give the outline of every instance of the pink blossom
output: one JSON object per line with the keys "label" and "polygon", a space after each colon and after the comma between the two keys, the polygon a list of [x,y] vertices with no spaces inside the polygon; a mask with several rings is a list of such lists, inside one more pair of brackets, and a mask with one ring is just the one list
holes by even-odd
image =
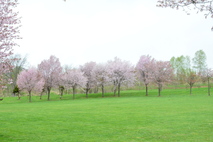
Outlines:
{"label": "pink blossom", "polygon": [[18,76],[17,80],[17,84],[20,90],[24,90],[28,91],[29,95],[29,100],[31,103],[31,92],[33,91],[42,92],[43,86],[44,88],[44,83],[45,83],[43,79],[43,77],[42,79],[38,73],[37,69],[33,68],[30,68],[30,69],[22,71]]}
{"label": "pink blossom", "polygon": [[62,72],[62,68],[58,58],[57,58],[54,56],[49,56],[51,57],[47,60],[43,60],[38,66],[38,69],[42,77],[44,78],[45,82],[45,89],[47,89],[48,93],[48,100],[50,100],[50,94],[51,88],[55,87],[59,84],[60,78],[60,76]]}
{"label": "pink blossom", "polygon": [[20,38],[18,34],[19,34],[19,30],[20,24],[19,26],[20,20],[21,19],[17,17],[18,13],[13,11],[13,10],[17,5],[17,0],[0,0],[0,87],[6,86],[5,85],[9,82],[11,80],[3,76],[7,73],[12,69],[11,61],[15,59],[13,59],[8,58],[13,54],[12,52],[12,48],[17,45],[14,40]]}

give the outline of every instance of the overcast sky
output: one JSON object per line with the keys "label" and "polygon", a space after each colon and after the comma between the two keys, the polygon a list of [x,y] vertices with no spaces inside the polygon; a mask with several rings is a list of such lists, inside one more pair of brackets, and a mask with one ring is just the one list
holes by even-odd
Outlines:
{"label": "overcast sky", "polygon": [[193,13],[189,15],[180,10],[175,10],[168,8],[160,8],[156,7],[156,0],[99,0],[68,0],[65,2],[62,0],[36,0],[32,1],[26,0],[19,0],[18,8],[22,26],[20,35],[24,38],[18,42],[20,46],[15,48],[15,52],[23,55],[28,54],[28,62],[32,65],[37,66],[43,59],[48,59],[52,54],[59,58],[62,65],[70,65],[76,67],[90,61],[94,61],[98,63],[102,62],[106,62],[116,57],[129,61],[136,65],[141,55],[150,55],[158,60],[170,60],[173,56],[177,57],[183,55],[189,55],[192,59],[196,51],[203,50],[207,56],[207,63],[209,67],[213,68],[213,32],[210,30],[213,25],[213,19],[209,18],[206,20],[202,13],[198,14]]}

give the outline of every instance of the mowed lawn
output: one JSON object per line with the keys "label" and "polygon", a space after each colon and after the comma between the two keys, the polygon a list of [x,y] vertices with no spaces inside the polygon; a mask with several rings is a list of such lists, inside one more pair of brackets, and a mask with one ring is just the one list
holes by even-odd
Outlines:
{"label": "mowed lawn", "polygon": [[76,96],[77,100],[72,100],[70,95],[65,95],[63,100],[59,100],[57,95],[51,97],[51,101],[46,101],[46,95],[41,102],[39,98],[33,97],[33,102],[31,103],[27,102],[27,97],[23,97],[21,101],[14,97],[6,98],[0,102],[0,141],[3,142],[59,142],[105,142],[109,141],[116,142],[139,142],[148,141],[153,142],[165,141],[198,142],[213,141],[213,97],[206,94],[202,94],[202,89],[199,93],[190,95],[186,94],[186,89],[180,90],[164,90],[161,97],[157,97],[157,90],[150,90],[150,96],[146,97],[144,95],[144,91],[125,91],[121,92],[121,97],[113,97],[109,95],[104,98],[98,97],[90,97],[95,95],[91,94],[87,100],[84,96]]}

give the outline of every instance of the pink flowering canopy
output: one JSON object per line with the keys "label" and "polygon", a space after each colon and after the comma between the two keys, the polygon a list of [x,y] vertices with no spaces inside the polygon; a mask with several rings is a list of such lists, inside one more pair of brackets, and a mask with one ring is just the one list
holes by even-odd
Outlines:
{"label": "pink flowering canopy", "polygon": [[71,69],[73,70],[69,70],[63,74],[62,79],[62,80],[64,87],[69,89],[70,88],[80,86],[78,87],[82,87],[84,88],[86,84],[87,80],[87,78],[85,77],[83,72],[77,69]]}
{"label": "pink flowering canopy", "polygon": [[169,82],[171,82],[173,78],[173,70],[171,66],[170,62],[166,61],[157,61],[155,62],[154,75],[154,81],[158,84],[163,84]]}
{"label": "pink flowering canopy", "polygon": [[38,66],[38,70],[45,81],[45,89],[47,89],[48,93],[48,100],[50,100],[50,92],[52,87],[56,87],[59,83],[60,85],[60,79],[62,71],[62,68],[60,62],[58,58],[52,55],[48,60],[43,60]]}
{"label": "pink flowering canopy", "polygon": [[108,70],[111,80],[112,81],[117,83],[118,84],[125,83],[129,84],[129,85],[134,83],[135,79],[134,67],[128,62],[127,61],[123,61],[120,59],[116,57],[113,61],[108,61]]}
{"label": "pink flowering canopy", "polygon": [[62,68],[58,58],[57,58],[54,56],[49,56],[51,57],[47,60],[43,60],[38,66],[38,69],[45,81],[45,86],[48,87],[52,88],[53,87],[57,86],[60,76],[61,72],[62,72]]}
{"label": "pink flowering canopy", "polygon": [[90,62],[86,63],[82,66],[80,66],[80,70],[85,74],[83,75],[87,78],[86,89],[86,94],[87,94],[89,90],[93,87],[94,87],[95,81],[94,73],[93,72],[96,65],[96,63],[94,62]]}
{"label": "pink flowering canopy", "polygon": [[37,69],[35,68],[30,68],[30,69],[22,71],[18,76],[17,80],[17,84],[20,90],[25,90],[29,92],[33,91],[42,92],[43,86],[44,88],[44,83],[45,83],[43,78],[41,78],[41,77],[38,73]]}
{"label": "pink flowering canopy", "polygon": [[18,13],[13,11],[13,10],[17,5],[17,0],[0,0],[0,87],[3,87],[12,80],[5,78],[4,79],[4,74],[9,72],[10,71],[12,67],[11,64],[11,60],[14,60],[9,58],[9,56],[13,54],[12,52],[12,48],[17,45],[14,40],[20,38],[18,34],[19,34],[19,30],[20,24],[19,26],[20,20],[21,19],[17,17]]}
{"label": "pink flowering canopy", "polygon": [[113,90],[114,92],[114,97],[116,94],[116,90],[118,90],[118,96],[120,96],[120,91],[121,85],[125,85],[132,86],[134,84],[135,80],[135,72],[134,68],[130,63],[126,61],[122,61],[122,60],[116,57],[113,61],[108,61],[108,70],[110,79],[114,86]]}
{"label": "pink flowering canopy", "polygon": [[146,56],[144,55],[142,56],[141,56],[137,64],[136,69],[139,75],[139,79],[146,85],[147,85],[151,82],[153,81],[153,71],[155,66],[154,64],[154,60],[151,56],[147,55]]}

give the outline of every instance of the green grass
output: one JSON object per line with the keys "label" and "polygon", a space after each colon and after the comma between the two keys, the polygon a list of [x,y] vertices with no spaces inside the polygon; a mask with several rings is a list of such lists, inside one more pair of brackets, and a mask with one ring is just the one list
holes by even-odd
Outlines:
{"label": "green grass", "polygon": [[173,89],[162,90],[162,97],[157,97],[157,90],[149,90],[149,97],[145,97],[145,92],[136,90],[122,91],[121,93],[121,97],[112,97],[112,93],[107,93],[105,98],[101,98],[101,94],[90,94],[87,100],[84,95],[76,95],[76,100],[72,100],[72,95],[65,95],[61,101],[58,95],[51,95],[51,101],[46,101],[46,95],[40,102],[39,97],[33,96],[33,103],[28,103],[28,98],[24,97],[20,100],[14,97],[8,97],[1,101],[0,102],[0,141],[3,142],[44,142],[48,141],[63,142],[71,141],[78,142],[105,142],[109,141],[116,142],[135,142],[148,141],[152,142],[167,141],[196,142],[213,141],[213,100],[212,96],[207,96],[207,88],[193,88],[193,95],[189,95],[189,90],[185,89],[171,90]]}

